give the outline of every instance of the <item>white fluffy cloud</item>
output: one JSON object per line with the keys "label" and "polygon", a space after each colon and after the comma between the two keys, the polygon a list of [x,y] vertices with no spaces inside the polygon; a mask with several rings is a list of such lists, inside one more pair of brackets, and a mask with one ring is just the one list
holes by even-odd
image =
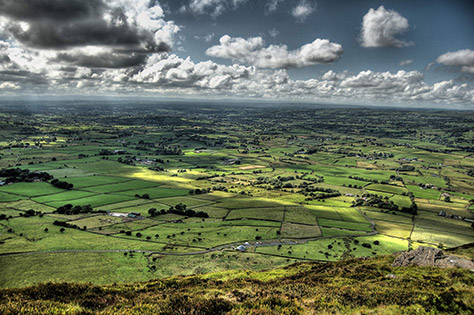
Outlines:
{"label": "white fluffy cloud", "polygon": [[381,6],[375,10],[372,7],[363,18],[362,29],[360,38],[362,47],[403,47],[413,44],[396,38],[397,35],[404,33],[409,29],[409,24],[407,19],[394,10],[388,10],[383,7],[385,6]]}
{"label": "white fluffy cloud", "polygon": [[187,88],[230,89],[235,82],[239,80],[248,78],[250,72],[254,71],[254,69],[240,65],[228,66],[220,65],[209,61],[197,63],[192,62],[190,58],[183,59],[175,55],[155,55],[150,58],[142,70],[131,78],[131,82],[141,83],[163,87],[175,87],[179,86]]}
{"label": "white fluffy cloud", "polygon": [[460,67],[462,72],[474,74],[474,50],[466,49],[446,53],[440,56],[436,60],[436,62],[447,66]]}
{"label": "white fluffy cloud", "polygon": [[337,61],[343,55],[343,47],[339,44],[333,43],[326,39],[318,39],[295,50],[289,51],[287,45],[271,45],[265,48],[265,41],[260,37],[255,37],[246,39],[238,37],[236,39],[226,35],[220,38],[220,44],[212,47],[206,50],[206,54],[213,57],[228,59],[248,64],[253,65],[259,68],[292,68],[308,66],[318,64],[324,64]]}
{"label": "white fluffy cloud", "polygon": [[12,47],[4,42],[0,42],[0,91],[7,93],[14,93],[19,90],[33,91],[40,89],[47,93],[50,88],[55,94],[59,91],[88,94],[111,93],[138,93],[142,95],[171,94],[183,96],[222,96],[289,99],[296,100],[341,102],[352,104],[364,103],[369,104],[401,104],[424,103],[448,105],[453,104],[472,104],[474,100],[474,90],[467,84],[457,84],[452,80],[440,82],[430,85],[425,82],[422,73],[416,71],[376,72],[368,70],[353,75],[346,72],[338,73],[331,70],[316,78],[305,80],[292,80],[285,69],[272,70],[234,64],[229,66],[207,61],[196,63],[189,58],[182,58],[172,54],[152,54],[141,67],[96,70],[84,67],[64,67],[48,64],[47,59],[26,53],[19,48]]}
{"label": "white fluffy cloud", "polygon": [[285,69],[275,70],[268,70],[237,65],[229,66],[220,65],[210,61],[195,63],[188,58],[184,59],[171,55],[166,57],[157,55],[150,59],[142,71],[135,75],[131,80],[147,90],[157,89],[169,91],[178,88],[186,90],[188,94],[198,93],[208,95],[228,95],[249,97],[294,99],[317,101],[325,100],[347,102],[354,104],[361,103],[375,104],[379,103],[408,104],[423,102],[433,104],[471,104],[474,100],[474,90],[467,84],[456,85],[452,80],[439,82],[431,85],[424,82],[423,74],[417,71],[377,72],[368,70],[351,75],[345,72],[337,73],[331,70],[327,72],[320,77],[306,80],[292,80]]}
{"label": "white fluffy cloud", "polygon": [[240,5],[248,1],[246,0],[190,0],[189,6],[183,6],[181,10],[183,12],[189,11],[195,14],[209,14],[214,17],[221,15],[225,10],[230,9],[236,9]]}
{"label": "white fluffy cloud", "polygon": [[[320,76],[304,80],[292,79],[286,69],[334,62],[341,58],[343,51],[342,46],[325,39],[319,39],[292,50],[285,45],[266,45],[262,37],[242,38],[222,37],[219,44],[208,49],[207,55],[235,61],[234,65],[223,65],[213,61],[193,62],[191,57],[183,58],[169,52],[172,46],[180,46],[174,37],[180,28],[175,23],[165,20],[163,9],[154,0],[61,0],[47,1],[27,0],[0,1],[0,83],[0,95],[25,95],[29,93],[110,95],[119,93],[150,96],[162,94],[196,97],[210,96],[233,97],[276,98],[291,100],[324,101],[347,103],[404,104],[421,102],[447,105],[457,103],[472,105],[474,101],[474,90],[471,85],[450,80],[427,84],[422,73],[416,71],[376,72],[368,70],[356,73],[328,71]],[[442,54],[435,62],[451,67],[456,67],[465,72],[474,73],[474,51],[467,49]],[[224,9],[237,7],[243,0],[214,2],[225,4]],[[54,27],[66,25],[73,33],[56,32]],[[44,34],[33,28],[41,26],[54,32]],[[88,35],[98,25],[104,26],[96,34]],[[203,41],[212,40],[212,33],[207,37],[197,37]],[[35,11],[25,4],[38,3]],[[211,12],[214,8],[203,6],[204,13]],[[75,29],[70,26],[77,26],[82,29]],[[75,10],[64,9],[72,6]],[[217,0],[209,0],[201,5]],[[93,23],[88,28],[86,22]]]}
{"label": "white fluffy cloud", "polygon": [[316,3],[313,4],[305,0],[301,0],[292,10],[291,12],[293,16],[301,22],[305,21],[307,17],[313,13],[315,11],[316,7]]}

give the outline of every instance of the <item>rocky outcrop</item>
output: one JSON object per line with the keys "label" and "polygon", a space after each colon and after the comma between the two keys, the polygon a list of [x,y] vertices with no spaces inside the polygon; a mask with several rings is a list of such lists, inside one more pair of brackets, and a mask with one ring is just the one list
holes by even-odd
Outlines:
{"label": "rocky outcrop", "polygon": [[399,255],[395,260],[392,265],[394,267],[401,267],[413,265],[418,266],[424,267],[431,266],[442,268],[459,267],[469,269],[474,271],[474,263],[473,261],[453,256],[446,255],[444,252],[439,249],[430,247],[421,246],[416,249],[409,252],[405,252]]}

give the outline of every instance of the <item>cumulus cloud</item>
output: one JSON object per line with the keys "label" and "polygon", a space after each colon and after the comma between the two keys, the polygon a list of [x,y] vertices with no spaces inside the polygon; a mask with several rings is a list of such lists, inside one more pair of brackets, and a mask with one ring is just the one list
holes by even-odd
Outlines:
{"label": "cumulus cloud", "polygon": [[40,58],[34,54],[29,54],[4,42],[0,42],[0,90],[10,93],[17,93],[23,89],[30,91],[40,88],[46,91],[53,89],[55,94],[59,91],[72,91],[76,93],[139,93],[145,95],[154,95],[160,93],[194,96],[224,96],[266,98],[275,98],[299,100],[342,102],[353,104],[361,103],[378,104],[408,104],[420,102],[440,103],[445,106],[452,103],[471,104],[474,100],[474,90],[467,84],[456,84],[453,80],[440,82],[430,85],[425,82],[422,73],[417,71],[377,72],[368,70],[353,74],[346,72],[337,73],[331,70],[325,73],[321,77],[304,80],[292,80],[285,69],[273,70],[235,64],[230,66],[216,63],[212,61],[194,62],[189,58],[182,58],[173,54],[153,54],[142,65],[128,68],[90,68],[79,66],[61,66],[57,64],[51,65],[44,56]]}
{"label": "cumulus cloud", "polygon": [[136,66],[144,63],[147,57],[145,54],[133,53],[123,54],[105,50],[104,52],[92,53],[84,51],[78,52],[68,52],[58,53],[55,57],[50,59],[51,61],[67,63],[72,65],[91,68],[124,68]]}
{"label": "cumulus cloud", "polygon": [[246,39],[238,37],[236,39],[226,35],[220,38],[220,44],[212,47],[206,50],[207,55],[236,61],[253,65],[259,68],[293,68],[321,64],[331,63],[337,61],[343,55],[343,47],[339,44],[333,43],[326,39],[318,39],[295,50],[289,51],[286,45],[271,45],[265,48],[265,41],[260,37],[255,37]]}
{"label": "cumulus cloud", "polygon": [[[13,41],[33,50],[57,52],[56,61],[70,62],[75,65],[113,68],[134,66],[144,62],[148,54],[166,52],[170,51],[173,45],[173,36],[179,31],[179,27],[172,22],[165,21],[162,8],[157,4],[148,0],[139,0],[133,1],[119,0],[0,0],[0,25],[4,35]],[[84,49],[100,52],[95,56],[89,53],[77,52]]]}
{"label": "cumulus cloud", "polygon": [[2,0],[0,3],[0,12],[4,15],[20,20],[40,20],[44,19],[55,20],[68,20],[82,18],[92,16],[95,12],[104,10],[106,6],[101,0],[71,0],[67,1],[59,0]]}
{"label": "cumulus cloud", "polygon": [[462,72],[474,74],[474,50],[466,49],[462,49],[464,50],[460,50],[452,52],[448,52],[440,56],[436,60],[436,62],[443,65],[455,67],[460,67]]}
{"label": "cumulus cloud", "polygon": [[195,63],[189,58],[184,59],[174,55],[164,56],[163,54],[150,57],[143,69],[130,78],[131,82],[143,84],[151,88],[157,87],[170,89],[179,87],[189,89],[232,90],[233,86],[240,81],[248,79],[251,73],[256,70],[252,68],[238,65],[228,66],[220,65],[210,61]]}
{"label": "cumulus cloud", "polygon": [[332,81],[333,87],[332,93],[354,101],[360,100],[371,101],[378,101],[407,104],[408,103],[421,102],[442,103],[446,104],[453,103],[472,103],[474,100],[474,90],[467,84],[456,85],[452,80],[438,82],[432,85],[427,84],[424,80],[423,74],[417,71],[405,71],[401,70],[395,73],[387,72],[376,72],[368,70],[349,76],[343,76]]}
{"label": "cumulus cloud", "polygon": [[375,10],[372,7],[363,18],[361,36],[360,34],[361,45],[364,47],[402,47],[411,45],[413,44],[396,38],[396,36],[405,33],[409,28],[408,20],[397,12],[393,10],[388,10],[383,7],[385,6],[381,6]]}
{"label": "cumulus cloud", "polygon": [[[51,1],[41,0],[4,0],[1,4],[0,14],[9,18],[5,24],[6,31],[15,39],[30,47],[57,49],[88,45],[116,46],[128,51],[160,52],[170,50],[171,43],[155,38],[155,33],[164,23],[160,20],[163,16],[163,12],[159,6],[148,8],[148,1],[139,1],[127,8],[125,1],[110,1],[106,3],[101,0],[55,0]],[[137,11],[140,4],[142,11]]]}
{"label": "cumulus cloud", "polygon": [[403,90],[407,87],[415,85],[422,82],[423,74],[419,72],[415,71],[408,72],[401,70],[393,74],[389,72],[374,72],[368,69],[367,71],[363,71],[356,75],[346,78],[341,82],[341,86],[345,87],[366,88],[381,89],[385,91],[392,90]]}
{"label": "cumulus cloud", "polygon": [[316,7],[316,3],[312,4],[305,0],[301,0],[298,5],[297,5],[293,8],[291,12],[293,16],[301,22],[305,21],[307,17],[313,13],[315,11]]}
{"label": "cumulus cloud", "polygon": [[204,15],[205,14],[209,14],[214,17],[216,17],[220,15],[228,9],[235,9],[248,0],[191,0],[188,6],[182,6],[180,10],[182,13],[190,11],[194,14]]}
{"label": "cumulus cloud", "polygon": [[2,82],[0,85],[0,90],[16,90],[22,88],[19,85],[11,82]]}
{"label": "cumulus cloud", "polygon": [[[207,55],[236,61],[235,65],[224,65],[213,61],[193,62],[191,57],[183,58],[168,51],[173,45],[179,47],[184,38],[174,38],[180,27],[173,22],[165,20],[163,9],[153,0],[0,0],[0,89],[4,94],[21,95],[25,92],[40,93],[105,94],[124,93],[146,95],[154,95],[161,93],[184,96],[222,96],[266,98],[354,103],[404,103],[423,102],[447,104],[455,103],[472,104],[474,100],[474,90],[471,85],[450,80],[429,84],[424,81],[423,74],[417,71],[377,72],[368,70],[356,73],[328,71],[319,77],[302,80],[293,80],[285,69],[334,62],[341,58],[343,51],[342,46],[325,39],[317,39],[292,51],[285,45],[266,45],[262,37],[242,38],[222,37],[218,45],[208,48]],[[435,62],[467,72],[474,68],[473,51],[468,49],[446,53],[439,57]],[[224,9],[231,9],[238,6],[242,1],[219,1],[225,4]],[[212,13],[213,8],[204,6],[204,12]],[[201,40],[209,40],[213,37],[202,36]]]}

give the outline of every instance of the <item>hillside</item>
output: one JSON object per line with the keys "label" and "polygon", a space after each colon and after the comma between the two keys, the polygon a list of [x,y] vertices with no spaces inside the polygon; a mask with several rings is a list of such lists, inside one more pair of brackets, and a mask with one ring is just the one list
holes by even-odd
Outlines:
{"label": "hillside", "polygon": [[[283,268],[260,272],[234,271],[170,278],[137,283],[101,286],[88,284],[48,283],[20,289],[5,289],[0,291],[0,314],[64,314],[109,314],[113,313],[130,314],[308,314],[316,313],[369,314],[426,314],[430,313],[467,314],[474,312],[474,273],[467,269],[453,268],[441,269],[433,267],[391,267],[396,255],[388,255],[374,258],[363,258],[324,263],[299,263]],[[474,256],[473,244],[449,251],[449,255],[455,255],[472,260]]]}

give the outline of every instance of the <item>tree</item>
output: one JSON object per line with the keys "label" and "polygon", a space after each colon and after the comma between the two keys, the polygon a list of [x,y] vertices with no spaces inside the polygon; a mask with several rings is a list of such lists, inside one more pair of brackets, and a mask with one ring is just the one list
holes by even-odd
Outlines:
{"label": "tree", "polygon": [[44,232],[48,232],[49,230],[50,229],[46,228],[45,227]]}
{"label": "tree", "polygon": [[151,208],[148,210],[148,214],[153,217],[154,216],[158,215],[157,214],[157,209],[155,208]]}
{"label": "tree", "polygon": [[65,230],[65,228],[61,228],[60,231],[62,234]]}

